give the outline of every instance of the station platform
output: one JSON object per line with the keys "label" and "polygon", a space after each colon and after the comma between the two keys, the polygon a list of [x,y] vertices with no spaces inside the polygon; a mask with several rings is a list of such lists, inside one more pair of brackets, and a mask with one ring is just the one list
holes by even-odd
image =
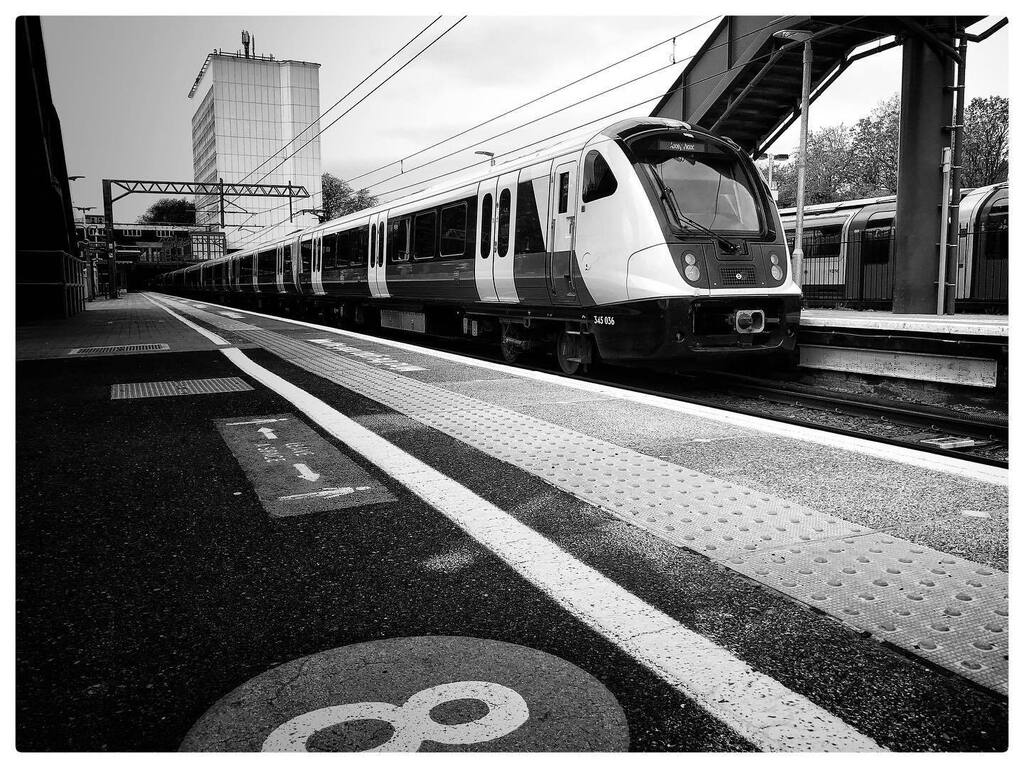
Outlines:
{"label": "station platform", "polygon": [[951,315],[901,314],[885,311],[822,309],[802,309],[799,334],[801,367],[807,368],[987,390],[1008,391],[1008,355],[1009,317],[1004,315]]}
{"label": "station platform", "polygon": [[999,751],[1008,743],[1007,471],[423,348],[406,343],[159,294],[132,294],[54,325],[18,328],[17,377],[18,749],[561,751]]}

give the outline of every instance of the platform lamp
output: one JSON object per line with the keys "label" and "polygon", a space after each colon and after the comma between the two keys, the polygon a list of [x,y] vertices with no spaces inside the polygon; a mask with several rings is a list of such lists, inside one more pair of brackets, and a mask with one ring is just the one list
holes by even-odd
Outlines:
{"label": "platform lamp", "polygon": [[793,279],[799,286],[802,282],[803,254],[802,242],[803,229],[807,139],[808,135],[808,119],[812,58],[812,44],[813,34],[803,30],[779,30],[772,35],[777,39],[786,41],[792,46],[803,43],[803,58],[801,100],[801,116],[799,153],[797,161],[796,219],[792,259]]}
{"label": "platform lamp", "polygon": [[761,153],[758,157],[759,160],[764,159],[768,159],[768,187],[772,194],[774,200],[778,203],[778,188],[774,185],[773,178],[773,169],[774,161],[785,161],[789,160],[789,154]]}

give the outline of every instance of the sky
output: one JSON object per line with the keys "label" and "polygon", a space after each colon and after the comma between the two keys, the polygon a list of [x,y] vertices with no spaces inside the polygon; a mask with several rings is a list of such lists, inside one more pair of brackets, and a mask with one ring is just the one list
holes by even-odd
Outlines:
{"label": "sky", "polygon": [[[507,17],[472,15],[321,135],[322,169],[347,180],[404,157],[401,178],[386,180],[400,171],[397,164],[353,181],[387,200],[395,190],[482,160],[473,151],[507,152],[612,113],[647,115],[717,24],[715,16]],[[256,52],[320,63],[320,104],[323,112],[432,20],[434,16],[243,17],[186,16],[100,17],[43,17],[43,30],[53,98],[61,121],[69,173],[87,177],[71,183],[75,205],[101,207],[101,178],[192,180],[191,118],[197,104],[187,95],[208,51],[239,49],[242,28],[254,35]],[[881,100],[899,91],[900,51],[896,49],[856,63],[811,107],[810,128],[857,121]],[[967,74],[967,96],[1008,95],[1008,34],[1005,28],[984,43],[970,46]],[[664,40],[651,51],[422,155],[416,151]],[[461,17],[447,14],[383,71],[325,116],[322,126],[338,116],[408,58]],[[157,199],[150,195],[132,195],[115,204],[115,220],[132,221]],[[775,152],[791,152],[798,140],[796,125],[773,146]],[[518,129],[524,123],[614,87],[613,91]],[[460,148],[456,156],[416,170],[416,166]]]}

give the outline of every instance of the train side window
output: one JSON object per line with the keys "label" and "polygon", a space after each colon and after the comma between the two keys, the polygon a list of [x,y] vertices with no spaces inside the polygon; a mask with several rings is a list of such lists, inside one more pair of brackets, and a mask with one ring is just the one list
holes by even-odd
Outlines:
{"label": "train side window", "polygon": [[541,222],[532,181],[523,181],[518,184],[517,201],[517,208],[515,220],[515,243],[514,250],[515,254],[530,253],[539,253],[545,251]]}
{"label": "train side window", "polygon": [[413,255],[415,259],[420,260],[433,259],[437,252],[437,215],[435,211],[415,215],[414,242],[414,248]]}
{"label": "train side window", "polygon": [[440,218],[440,253],[441,257],[461,256],[465,254],[467,235],[468,209],[466,202],[442,208]]}
{"label": "train side window", "polygon": [[369,226],[363,226],[353,231],[352,247],[350,253],[350,266],[357,267],[361,265],[363,256],[367,253],[369,245]]}
{"label": "train side window", "polygon": [[834,225],[805,230],[803,238],[803,249],[807,258],[838,257],[840,253],[842,229],[842,225]]}
{"label": "train side window", "polygon": [[[351,266],[353,261],[352,256],[353,231],[349,230],[336,233],[335,239],[334,262],[331,266],[339,269]],[[359,259],[355,259],[357,264]]]}
{"label": "train side window", "polygon": [[301,241],[300,250],[300,273],[307,273],[311,272],[312,264],[312,240],[308,238]]}
{"label": "train side window", "polygon": [[569,183],[569,172],[562,172],[559,177],[559,191],[558,214],[567,213],[568,209]]}
{"label": "train side window", "polygon": [[410,221],[408,217],[388,221],[388,252],[392,263],[409,261],[410,253],[409,241],[410,237]]}
{"label": "train side window", "polygon": [[321,272],[325,269],[332,269],[336,268],[336,234],[323,234],[321,241],[321,257],[320,262]]}
{"label": "train side window", "polygon": [[617,182],[609,166],[601,154],[593,149],[587,156],[584,163],[584,182],[582,196],[582,202],[587,203],[610,196],[617,190]]}
{"label": "train side window", "polygon": [[985,217],[984,234],[984,254],[987,259],[1006,259],[1008,251],[1008,201],[1004,200],[993,204]]}
{"label": "train side window", "polygon": [[369,264],[372,268],[375,264],[376,256],[376,237],[377,225],[375,224],[370,227],[369,252]]}
{"label": "train side window", "polygon": [[290,281],[292,278],[292,249],[290,244],[286,244],[283,249],[283,265],[282,269],[284,278]]}
{"label": "train side window", "polygon": [[861,245],[861,260],[863,264],[879,264],[888,262],[891,248],[893,215],[876,215],[869,219],[864,228]]}
{"label": "train side window", "polygon": [[257,270],[259,282],[274,282],[276,274],[276,255],[274,250],[268,250],[259,253],[257,260]]}
{"label": "train side window", "polygon": [[[242,283],[247,286],[251,285],[253,281],[253,263],[255,256],[254,254],[245,256],[240,259],[240,278]],[[193,276],[198,278],[198,275]]]}
{"label": "train side window", "polygon": [[498,205],[498,228],[497,239],[498,257],[504,257],[507,255],[509,247],[511,202],[511,194],[509,189],[505,189],[500,193]]}
{"label": "train side window", "polygon": [[492,221],[492,196],[489,194],[485,194],[481,208],[481,239],[480,254],[481,258],[485,259],[489,257],[491,249]]}

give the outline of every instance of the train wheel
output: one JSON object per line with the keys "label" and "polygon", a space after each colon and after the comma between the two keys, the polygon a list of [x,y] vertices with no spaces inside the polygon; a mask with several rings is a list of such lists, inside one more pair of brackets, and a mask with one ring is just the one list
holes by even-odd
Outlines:
{"label": "train wheel", "polygon": [[516,363],[523,353],[523,345],[517,334],[512,330],[513,326],[509,325],[503,325],[501,332],[501,339],[500,346],[503,359],[508,363],[512,364]]}
{"label": "train wheel", "polygon": [[571,376],[577,373],[581,365],[581,357],[580,353],[581,337],[577,334],[570,334],[563,330],[559,333],[556,343],[556,356],[560,370],[565,374]]}

